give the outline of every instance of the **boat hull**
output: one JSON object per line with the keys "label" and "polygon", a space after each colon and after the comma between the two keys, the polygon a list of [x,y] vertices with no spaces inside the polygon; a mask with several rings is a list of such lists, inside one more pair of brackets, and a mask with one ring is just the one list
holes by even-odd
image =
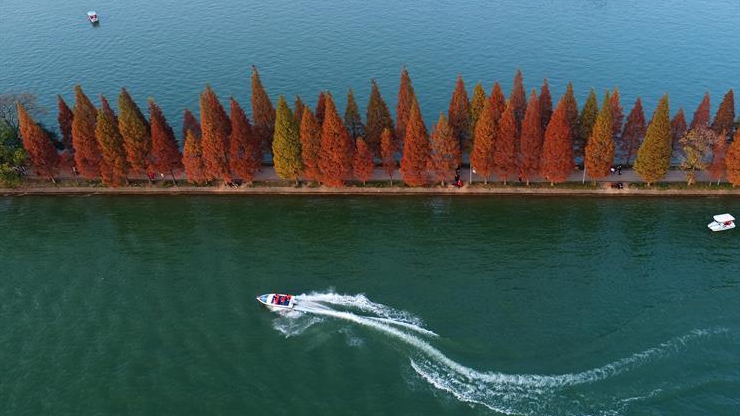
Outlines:
{"label": "boat hull", "polygon": [[728,225],[714,221],[712,223],[708,224],[708,228],[714,232],[723,231],[729,230],[735,228],[736,226],[734,222]]}
{"label": "boat hull", "polygon": [[256,300],[272,311],[283,310],[289,310],[293,309],[296,305],[295,298],[294,296],[290,296],[288,301],[280,303],[276,301],[280,297],[285,297],[289,295],[273,294],[265,294],[260,296],[256,297]]}

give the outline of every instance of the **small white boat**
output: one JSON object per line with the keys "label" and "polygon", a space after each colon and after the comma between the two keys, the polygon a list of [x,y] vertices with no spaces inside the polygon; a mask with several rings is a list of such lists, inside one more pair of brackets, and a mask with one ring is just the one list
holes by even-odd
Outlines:
{"label": "small white boat", "polygon": [[92,24],[98,23],[99,19],[95,11],[90,11],[88,12],[87,13],[87,17],[90,23],[94,23]]}
{"label": "small white boat", "polygon": [[257,297],[256,300],[264,305],[269,309],[273,310],[288,309],[292,309],[296,304],[295,296],[290,295],[286,294],[264,294]]}
{"label": "small white boat", "polygon": [[724,214],[716,215],[713,217],[714,221],[712,223],[708,224],[708,228],[715,232],[718,231],[722,231],[731,229],[735,228],[734,217],[728,213]]}

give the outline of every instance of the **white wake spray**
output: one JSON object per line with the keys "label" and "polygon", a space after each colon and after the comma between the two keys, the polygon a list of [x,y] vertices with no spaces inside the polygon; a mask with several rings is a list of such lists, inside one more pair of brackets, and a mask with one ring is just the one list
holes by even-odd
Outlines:
{"label": "white wake spray", "polygon": [[[298,335],[311,325],[323,321],[322,317],[333,318],[350,322],[382,332],[413,347],[421,354],[410,358],[410,365],[425,381],[440,390],[446,391],[461,401],[478,404],[501,413],[510,414],[528,414],[533,410],[532,405],[565,388],[600,381],[645,364],[679,349],[691,340],[725,331],[725,329],[698,330],[601,367],[581,372],[557,375],[517,374],[508,374],[497,372],[481,372],[463,365],[451,359],[418,335],[437,337],[435,333],[423,327],[423,322],[412,314],[373,302],[363,295],[341,295],[333,293],[311,293],[297,296],[297,305],[293,311],[283,312],[276,328],[287,335]],[[304,314],[311,315],[301,324],[290,324],[291,320]],[[356,312],[365,312],[373,315],[361,315]]]}

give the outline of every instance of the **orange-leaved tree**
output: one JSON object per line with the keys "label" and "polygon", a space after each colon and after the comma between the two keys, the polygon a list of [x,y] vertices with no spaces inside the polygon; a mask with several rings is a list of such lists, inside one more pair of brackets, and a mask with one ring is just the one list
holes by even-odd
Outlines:
{"label": "orange-leaved tree", "polygon": [[352,167],[353,145],[352,140],[337,111],[335,104],[331,95],[327,93],[325,98],[326,104],[326,111],[321,134],[321,147],[319,151],[319,166],[322,176],[322,182],[329,187],[341,187],[351,177]]}
{"label": "orange-leaved tree", "polygon": [[232,173],[243,180],[248,182],[252,182],[255,175],[261,166],[262,160],[262,155],[261,146],[259,140],[254,133],[247,117],[244,111],[235,99],[231,96],[230,103],[230,110],[231,132],[229,142],[229,162]]}
{"label": "orange-leaved tree", "polygon": [[539,107],[539,101],[535,90],[533,88],[527,107],[522,126],[522,131],[520,141],[520,154],[518,168],[519,176],[529,185],[531,179],[539,173],[543,141],[543,132],[541,126],[541,115]]}
{"label": "orange-leaved tree", "polygon": [[72,136],[73,146],[75,150],[74,155],[75,165],[82,177],[89,179],[96,179],[100,174],[100,162],[102,157],[99,145],[95,135],[95,127],[97,119],[97,111],[95,107],[84,93],[80,85],[75,85],[75,97],[74,116],[72,126]]}
{"label": "orange-leaved tree", "polygon": [[305,106],[300,127],[300,136],[302,157],[304,170],[302,175],[307,179],[317,182],[321,182],[321,172],[319,166],[319,157],[321,145],[321,136],[322,130],[321,126],[309,108]]}
{"label": "orange-leaved tree", "polygon": [[494,171],[499,178],[506,184],[509,177],[515,173],[517,168],[517,152],[516,154],[518,136],[517,133],[516,120],[513,105],[509,102],[499,121],[497,139],[494,144]]}
{"label": "orange-leaved tree", "polygon": [[541,122],[541,127],[543,132],[546,131],[549,122],[553,112],[553,106],[551,94],[549,90],[549,85],[546,77],[540,90],[539,101],[540,106]]}
{"label": "orange-leaved tree", "polygon": [[100,96],[100,100],[101,104],[100,109],[107,113],[112,119],[113,119],[114,123],[118,124],[118,118],[115,113],[113,109],[111,107],[105,96],[101,94]]}
{"label": "orange-leaved tree", "polygon": [[162,111],[152,98],[149,102],[150,125],[152,143],[151,152],[151,167],[156,171],[162,173],[169,173],[175,186],[176,182],[175,172],[182,169],[182,156],[172,128],[166,119]]}
{"label": "orange-leaved tree", "polygon": [[486,100],[478,121],[475,128],[475,138],[472,151],[470,155],[471,169],[475,169],[476,173],[484,178],[484,183],[487,184],[489,178],[494,172],[494,148],[496,140],[497,130],[493,107],[490,101]]}
{"label": "orange-leaved tree", "polygon": [[567,117],[567,110],[564,96],[559,102],[549,122],[545,132],[540,173],[551,184],[564,182],[573,169],[574,162],[573,143],[573,137]]}
{"label": "orange-leaved tree", "polygon": [[684,113],[683,108],[680,108],[674,117],[671,121],[671,130],[672,136],[671,147],[673,151],[679,151],[679,146],[678,141],[685,135],[687,130],[687,126]]}
{"label": "orange-leaved tree", "polygon": [[17,107],[18,121],[20,133],[22,138],[23,146],[28,154],[34,170],[38,176],[46,177],[55,183],[54,175],[58,172],[58,164],[59,156],[49,136],[32,118],[19,101]]}
{"label": "orange-leaved tree", "polygon": [[61,96],[62,95],[58,95],[58,116],[57,118],[65,150],[69,150],[73,149],[72,136],[73,113]]}
{"label": "orange-leaved tree", "polygon": [[620,94],[618,88],[615,88],[612,93],[610,99],[610,104],[612,116],[612,134],[614,142],[616,143],[620,141],[620,136],[622,131],[624,115],[623,112],[623,108],[620,102]]}
{"label": "orange-leaved tree", "polygon": [[615,147],[613,138],[612,113],[610,102],[611,96],[607,90],[601,107],[586,145],[584,167],[588,176],[594,180],[594,182],[598,179],[608,176],[611,168],[614,162],[614,151]]}
{"label": "orange-leaved tree", "polygon": [[513,107],[517,128],[517,134],[521,133],[522,124],[526,110],[527,102],[526,94],[523,83],[523,76],[521,70],[517,70],[513,83],[512,90],[509,99]]}
{"label": "orange-leaved tree", "polygon": [[182,137],[183,144],[188,130],[192,130],[196,137],[200,138],[202,134],[202,131],[199,123],[196,117],[192,113],[189,109],[185,109],[183,116]]}
{"label": "orange-leaved tree", "polygon": [[365,185],[367,180],[371,177],[374,169],[373,157],[372,153],[362,137],[359,137],[356,142],[357,146],[353,161],[353,172],[355,177]]}
{"label": "orange-leaved tree", "polygon": [[[461,162],[461,154],[457,139],[455,137],[447,119],[443,113],[441,113],[437,123],[433,128],[430,138],[431,151],[429,171],[433,179],[440,182],[444,186],[446,179],[452,178],[457,168]],[[492,106],[489,102],[488,106]]]}
{"label": "orange-leaved tree", "polygon": [[716,135],[716,139],[712,150],[713,154],[711,164],[709,165],[708,172],[711,178],[717,180],[717,184],[719,185],[723,176],[724,176],[726,169],[726,155],[728,146],[725,132],[721,132]]}
{"label": "orange-leaved tree", "polygon": [[455,88],[449,105],[448,114],[448,120],[453,132],[459,143],[461,150],[466,148],[469,139],[470,127],[470,104],[462,76],[458,75]]}
{"label": "orange-leaved tree", "polygon": [[116,187],[127,183],[127,176],[128,164],[126,158],[126,152],[124,148],[124,143],[117,124],[114,117],[113,111],[108,106],[108,109],[102,108],[97,112],[96,135],[102,154],[102,159],[100,169],[103,183],[107,185]]}
{"label": "orange-leaved tree", "polygon": [[406,127],[406,133],[404,143],[404,148],[401,163],[401,174],[405,183],[410,186],[422,186],[428,183],[427,167],[430,155],[430,146],[426,128],[423,121],[418,102],[415,99],[412,105],[408,123]]}
{"label": "orange-leaved tree", "polygon": [[637,151],[644,137],[647,129],[645,117],[640,97],[638,97],[632,109],[629,114],[622,133],[620,146],[624,160],[624,164],[628,165]]}
{"label": "orange-leaved tree", "polygon": [[254,124],[253,130],[261,144],[263,150],[268,152],[271,148],[273,136],[276,113],[272,103],[261,82],[256,66],[252,65],[251,86],[251,101]]}
{"label": "orange-leaved tree", "polygon": [[733,184],[733,187],[740,186],[740,128],[736,132],[732,142],[729,147],[725,159],[726,168],[728,180]]}
{"label": "orange-leaved tree", "polygon": [[208,183],[202,156],[201,141],[194,130],[189,129],[186,131],[183,152],[183,163],[186,176],[189,181],[193,183],[200,184]]}
{"label": "orange-leaved tree", "polygon": [[712,129],[718,134],[723,132],[727,135],[731,133],[734,126],[735,115],[734,92],[731,88],[725,95],[718,109],[712,124]]}
{"label": "orange-leaved tree", "polygon": [[502,115],[506,108],[506,98],[499,83],[497,82],[493,86],[489,99],[491,102],[494,115],[494,120],[497,124]]}
{"label": "orange-leaved tree", "polygon": [[396,136],[401,143],[404,137],[406,125],[407,125],[413,100],[415,99],[415,94],[411,80],[407,70],[404,65],[401,72],[396,111]]}
{"label": "orange-leaved tree", "polygon": [[393,141],[393,134],[389,128],[385,128],[382,133],[381,138],[381,158],[384,171],[389,175],[391,187],[393,184],[393,175],[397,168],[397,162],[394,155],[395,151],[395,145]]}
{"label": "orange-leaved tree", "polygon": [[709,127],[710,119],[710,106],[711,106],[709,93],[706,92],[702,100],[694,113],[694,114],[689,130],[693,130],[697,128],[704,127]]}
{"label": "orange-leaved tree", "polygon": [[205,90],[200,96],[200,110],[202,134],[201,143],[201,149],[206,178],[208,180],[220,179],[227,183],[231,182],[231,177],[228,160],[228,143],[230,132],[230,123],[228,116],[214,91],[207,85]]}
{"label": "orange-leaved tree", "polygon": [[323,125],[325,115],[326,107],[326,93],[323,91],[321,91],[318,96],[317,103],[315,110],[315,116],[319,123],[319,124]]}

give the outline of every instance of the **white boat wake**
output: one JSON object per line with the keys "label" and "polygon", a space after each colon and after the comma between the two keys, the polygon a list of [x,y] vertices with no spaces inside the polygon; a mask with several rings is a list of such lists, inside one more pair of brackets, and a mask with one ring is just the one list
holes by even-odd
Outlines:
{"label": "white boat wake", "polygon": [[[298,305],[292,311],[280,311],[280,317],[275,322],[274,327],[289,337],[299,335],[311,326],[328,318],[343,320],[381,332],[412,347],[415,353],[409,357],[411,368],[426,382],[464,402],[482,405],[494,411],[506,414],[551,414],[593,414],[595,409],[600,414],[615,414],[614,410],[599,410],[580,405],[574,405],[575,409],[550,408],[548,399],[571,387],[601,381],[665,356],[680,349],[692,340],[727,331],[726,329],[696,330],[646,350],[597,368],[581,372],[557,375],[511,374],[496,372],[480,372],[454,361],[430,344],[430,340],[436,338],[437,334],[423,327],[423,322],[412,314],[373,302],[363,295],[343,295],[332,293],[312,293],[297,296]],[[613,397],[618,403],[620,397]]]}

